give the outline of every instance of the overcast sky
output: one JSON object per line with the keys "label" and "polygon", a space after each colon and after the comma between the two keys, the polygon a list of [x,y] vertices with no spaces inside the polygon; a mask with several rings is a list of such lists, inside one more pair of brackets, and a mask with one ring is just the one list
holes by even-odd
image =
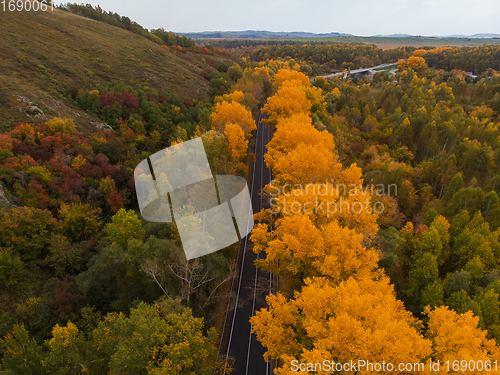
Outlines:
{"label": "overcast sky", "polygon": [[384,34],[441,35],[470,35],[478,33],[500,33],[500,0],[324,0],[253,0],[247,1],[213,0],[85,0],[85,2],[101,6],[104,10],[111,11],[127,16],[148,29],[162,27],[167,30],[179,32],[260,30],[279,31],[303,31],[319,33],[338,32],[366,36]]}

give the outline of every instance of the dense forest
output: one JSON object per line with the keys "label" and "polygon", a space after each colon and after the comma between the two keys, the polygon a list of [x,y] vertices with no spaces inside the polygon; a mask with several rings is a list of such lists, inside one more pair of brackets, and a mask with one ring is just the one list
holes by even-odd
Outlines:
{"label": "dense forest", "polygon": [[[278,276],[281,288],[267,296],[268,309],[259,310],[251,320],[255,334],[266,349],[265,360],[277,360],[277,373],[288,373],[291,361],[315,362],[324,357],[341,363],[368,357],[373,362],[416,363],[470,359],[492,364],[500,359],[500,81],[498,47],[426,48],[403,47],[385,51],[370,45],[321,43],[247,42],[237,45],[195,46],[193,41],[162,29],[148,31],[127,18],[89,5],[67,4],[68,11],[133,32],[158,43],[161,53],[171,54],[184,51],[220,57],[199,69],[211,92],[196,98],[134,82],[119,81],[67,87],[65,100],[106,126],[83,132],[70,117],[13,124],[0,137],[0,346],[2,374],[111,374],[130,373],[169,374],[231,373],[231,358],[218,357],[219,333],[229,300],[233,298],[230,282],[237,276],[237,245],[187,262],[175,224],[146,222],[140,217],[133,176],[136,165],[156,151],[201,136],[213,174],[233,174],[249,177],[257,118],[263,113],[274,134],[264,158],[275,180],[264,190],[271,206],[254,216],[258,223],[252,233],[253,251],[261,255],[255,265]],[[364,79],[341,77],[325,79],[317,74],[397,61],[398,72],[381,71]]]}
{"label": "dense forest", "polygon": [[[314,363],[325,357],[344,364],[367,355],[372,361],[397,363],[459,360],[464,357],[497,360],[499,353],[500,302],[499,298],[500,216],[499,184],[500,156],[499,102],[500,75],[491,69],[475,79],[457,69],[448,72],[427,68],[425,57],[429,55],[437,61],[445,49],[428,52],[417,49],[410,58],[398,62],[399,71],[394,82],[386,73],[377,73],[372,80],[327,80],[318,76],[311,85],[308,78],[298,71],[281,69],[274,76],[273,93],[262,110],[276,130],[265,158],[276,179],[267,190],[274,206],[256,216],[262,222],[253,230],[254,251],[266,254],[256,265],[279,275],[282,281],[279,293],[268,295],[269,309],[262,309],[252,319],[253,329],[267,350],[266,359],[278,359],[283,372],[294,359],[301,363]],[[415,330],[415,321],[423,326]]]}
{"label": "dense forest", "polygon": [[[3,344],[6,368],[16,371],[35,368],[50,372],[64,368],[70,373],[80,373],[75,361],[79,361],[87,371],[117,373],[125,360],[140,368],[142,360],[151,361],[156,350],[162,350],[162,358],[155,362],[154,368],[169,367],[170,361],[168,351],[175,355],[175,348],[159,348],[116,361],[109,359],[122,350],[119,336],[108,337],[114,342],[95,343],[92,336],[100,337],[110,324],[122,327],[124,336],[142,325],[148,330],[140,333],[154,345],[161,345],[160,339],[149,336],[156,324],[170,325],[171,320],[183,331],[188,326],[196,336],[181,344],[192,348],[185,355],[187,360],[205,345],[208,354],[200,359],[212,358],[207,367],[199,363],[181,365],[183,371],[190,368],[197,373],[211,373],[214,365],[215,331],[205,336],[201,317],[212,324],[219,313],[214,303],[230,292],[223,288],[233,276],[234,247],[191,262],[186,261],[175,225],[166,225],[143,222],[139,217],[132,170],[146,156],[167,146],[201,135],[214,174],[246,173],[248,140],[255,125],[250,108],[243,104],[245,96],[241,91],[218,98],[212,113],[205,104],[166,93],[160,94],[140,87],[136,90],[117,84],[87,92],[77,92],[74,101],[109,124],[109,129],[96,131],[89,137],[77,131],[71,119],[57,119],[38,125],[20,124],[12,131],[1,135],[1,165],[2,197],[7,204],[1,212],[2,224],[0,231],[2,296],[15,302],[2,311],[2,335],[11,329]],[[265,98],[264,83],[268,77],[250,69],[239,81],[239,86],[254,89],[248,93],[253,105],[260,106],[254,95]],[[69,335],[78,353],[77,357],[61,357],[59,340]],[[25,353],[16,345],[26,345],[36,353],[24,364]],[[48,355],[30,338],[26,332],[49,348]],[[158,308],[140,303],[158,303]],[[130,318],[115,312],[130,312]],[[134,314],[145,321],[135,321]],[[171,339],[181,331],[173,331]]]}
{"label": "dense forest", "polygon": [[[0,347],[2,362],[0,369],[6,373],[62,373],[121,373],[124,367],[132,373],[144,372],[213,374],[214,369],[229,369],[230,362],[217,357],[218,335],[216,331],[232,292],[228,286],[235,276],[236,246],[187,263],[176,226],[143,221],[138,210],[133,173],[138,163],[155,152],[193,137],[201,137],[214,174],[245,174],[252,154],[247,152],[249,140],[256,126],[253,117],[271,91],[268,70],[257,68],[243,69],[228,57],[223,49],[181,46],[179,39],[170,43],[164,39],[157,55],[168,60],[189,49],[188,62],[199,60],[198,74],[211,90],[208,94],[188,97],[174,91],[155,88],[132,79],[106,82],[97,78],[94,83],[73,81],[60,91],[75,110],[97,120],[93,130],[79,129],[72,118],[54,118],[50,120],[6,124],[4,133],[0,135],[0,293]],[[171,33],[155,30],[155,36],[168,38]],[[103,16],[110,14],[94,9]],[[106,54],[100,61],[107,63]]]}
{"label": "dense forest", "polygon": [[475,74],[480,74],[488,70],[500,70],[500,46],[493,46],[483,45],[485,46],[478,47],[446,48],[440,55],[432,54],[426,54],[426,61],[429,66],[439,69],[443,69],[447,71],[455,69],[472,72]]}
{"label": "dense forest", "polygon": [[365,67],[378,65],[383,63],[394,62],[401,58],[410,57],[413,47],[402,47],[389,50],[382,50],[372,45],[358,44],[332,43],[317,43],[315,44],[286,45],[261,47],[252,52],[250,56],[252,60],[259,61],[264,61],[268,59],[288,58],[292,58],[299,61],[304,61],[315,64],[321,67],[325,65],[332,69],[341,69]]}

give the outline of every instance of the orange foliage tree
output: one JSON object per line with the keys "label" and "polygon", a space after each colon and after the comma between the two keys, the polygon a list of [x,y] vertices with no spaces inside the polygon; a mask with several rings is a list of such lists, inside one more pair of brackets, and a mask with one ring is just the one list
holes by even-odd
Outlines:
{"label": "orange foliage tree", "polygon": [[414,71],[418,73],[422,73],[425,69],[427,65],[424,58],[416,55],[412,55],[414,56],[409,57],[407,61],[406,62],[402,59],[401,58],[398,62],[398,69],[401,73],[404,70],[408,69],[412,69]]}

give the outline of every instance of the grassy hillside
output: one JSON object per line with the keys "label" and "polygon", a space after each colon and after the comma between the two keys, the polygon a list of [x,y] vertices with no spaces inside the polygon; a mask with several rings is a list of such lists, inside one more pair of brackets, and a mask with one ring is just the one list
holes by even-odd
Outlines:
{"label": "grassy hillside", "polygon": [[182,52],[172,48],[168,51],[160,46],[138,35],[122,29],[56,9],[54,12],[2,12],[0,28],[0,132],[7,131],[19,121],[41,122],[56,116],[73,118],[81,130],[90,130],[95,127],[90,122],[95,120],[80,110],[68,98],[68,94],[73,88],[91,89],[98,84],[120,80],[129,85],[139,84],[177,93],[186,97],[204,97],[209,91],[208,83],[200,74],[203,69],[215,66],[225,58],[203,55],[187,51]]}

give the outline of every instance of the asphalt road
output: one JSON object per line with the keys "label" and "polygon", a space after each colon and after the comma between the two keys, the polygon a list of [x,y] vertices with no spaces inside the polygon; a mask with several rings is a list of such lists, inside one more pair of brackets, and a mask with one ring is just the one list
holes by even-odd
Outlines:
{"label": "asphalt road", "polygon": [[[247,236],[243,241],[243,252],[240,271],[240,277],[237,281],[237,290],[238,300],[236,305],[244,304],[229,313],[231,321],[230,328],[228,333],[229,337],[227,350],[226,354],[235,358],[233,375],[263,375],[272,374],[270,364],[264,361],[263,356],[265,349],[257,340],[255,335],[251,333],[251,325],[249,321],[256,311],[266,306],[262,290],[269,290],[270,277],[269,273],[256,269],[253,261],[258,257],[252,250],[253,245]],[[262,188],[271,181],[271,172],[266,166],[263,159],[267,144],[271,138],[270,128],[261,123],[262,114],[257,125],[256,143],[254,152],[256,160],[253,166],[252,180],[248,182],[250,190],[253,212],[256,213],[260,211],[265,203],[261,195]]]}

